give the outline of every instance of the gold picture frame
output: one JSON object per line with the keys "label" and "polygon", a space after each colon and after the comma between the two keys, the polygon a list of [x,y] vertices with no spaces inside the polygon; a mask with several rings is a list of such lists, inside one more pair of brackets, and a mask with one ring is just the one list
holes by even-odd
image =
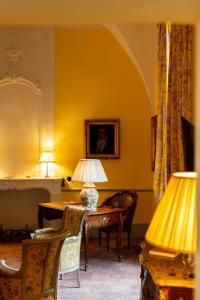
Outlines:
{"label": "gold picture frame", "polygon": [[112,159],[120,159],[120,144],[119,140],[120,120],[118,119],[92,119],[90,120],[85,120],[85,124],[86,146],[86,158]]}

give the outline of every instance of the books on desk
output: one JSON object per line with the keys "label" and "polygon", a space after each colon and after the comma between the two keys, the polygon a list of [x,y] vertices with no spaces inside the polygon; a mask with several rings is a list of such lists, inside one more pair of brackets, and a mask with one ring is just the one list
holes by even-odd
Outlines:
{"label": "books on desk", "polygon": [[149,253],[150,255],[155,256],[166,258],[174,259],[175,258],[179,255],[179,253],[165,250],[160,248],[155,247],[151,249],[150,248]]}

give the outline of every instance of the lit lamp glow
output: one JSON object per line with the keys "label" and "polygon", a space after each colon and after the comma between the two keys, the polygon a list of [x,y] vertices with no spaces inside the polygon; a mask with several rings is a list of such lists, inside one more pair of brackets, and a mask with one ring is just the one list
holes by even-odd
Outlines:
{"label": "lit lamp glow", "polygon": [[108,181],[102,165],[99,159],[80,159],[77,165],[73,175],[72,177],[72,181],[80,182],[84,182],[84,184],[80,194],[80,198],[82,202],[83,205],[87,207],[92,211],[96,211],[98,199],[98,193],[93,182],[104,182]]}
{"label": "lit lamp glow", "polygon": [[196,251],[197,235],[197,206],[196,195],[197,177],[197,173],[193,172],[182,172],[178,173],[174,173],[170,179],[170,180],[162,198],[156,210],[146,234],[145,238],[147,242],[162,249],[179,253],[183,253],[182,258],[183,263],[192,266],[194,263],[194,255]]}
{"label": "lit lamp glow", "polygon": [[50,163],[54,162],[54,156],[52,152],[50,151],[46,151],[42,152],[42,154],[40,158],[40,162],[42,163],[46,163],[46,173],[45,177],[47,178],[50,177],[49,172],[49,163]]}

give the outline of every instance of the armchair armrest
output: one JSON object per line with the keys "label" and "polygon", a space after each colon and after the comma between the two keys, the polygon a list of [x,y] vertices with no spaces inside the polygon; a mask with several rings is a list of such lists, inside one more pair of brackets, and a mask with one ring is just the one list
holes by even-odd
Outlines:
{"label": "armchair armrest", "polygon": [[19,270],[16,269],[8,266],[7,264],[6,266],[5,260],[0,260],[0,277],[10,277],[12,276],[13,278],[13,274],[15,276],[19,274]]}
{"label": "armchair armrest", "polygon": [[72,242],[72,243],[81,239],[81,235],[77,235],[79,236],[70,236],[65,239],[64,243],[68,243]]}
{"label": "armchair armrest", "polygon": [[59,232],[59,230],[51,228],[41,228],[43,229],[38,229],[34,231],[35,236],[33,237],[36,238],[42,238],[52,234],[55,234]]}

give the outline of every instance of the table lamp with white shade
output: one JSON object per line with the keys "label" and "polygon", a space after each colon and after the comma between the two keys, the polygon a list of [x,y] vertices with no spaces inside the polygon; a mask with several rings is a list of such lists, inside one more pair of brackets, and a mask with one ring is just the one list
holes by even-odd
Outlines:
{"label": "table lamp with white shade", "polygon": [[80,198],[82,202],[83,205],[87,207],[92,211],[96,211],[97,207],[98,197],[98,193],[93,182],[104,182],[108,181],[107,177],[104,170],[100,160],[96,159],[80,159],[77,165],[72,177],[72,181],[80,182],[84,182],[84,184],[80,193]]}
{"label": "table lamp with white shade", "polygon": [[192,266],[194,263],[194,256],[196,251],[197,237],[197,202],[196,197],[197,177],[197,173],[193,172],[179,172],[172,174],[171,178],[160,202],[156,210],[149,227],[145,236],[146,241],[150,244],[165,250],[182,253],[182,262],[188,266]]}
{"label": "table lamp with white shade", "polygon": [[55,162],[54,161],[54,155],[52,151],[45,151],[43,152],[42,153],[40,158],[40,162],[46,164],[46,172],[45,176],[46,178],[50,177],[49,172],[49,163]]}

